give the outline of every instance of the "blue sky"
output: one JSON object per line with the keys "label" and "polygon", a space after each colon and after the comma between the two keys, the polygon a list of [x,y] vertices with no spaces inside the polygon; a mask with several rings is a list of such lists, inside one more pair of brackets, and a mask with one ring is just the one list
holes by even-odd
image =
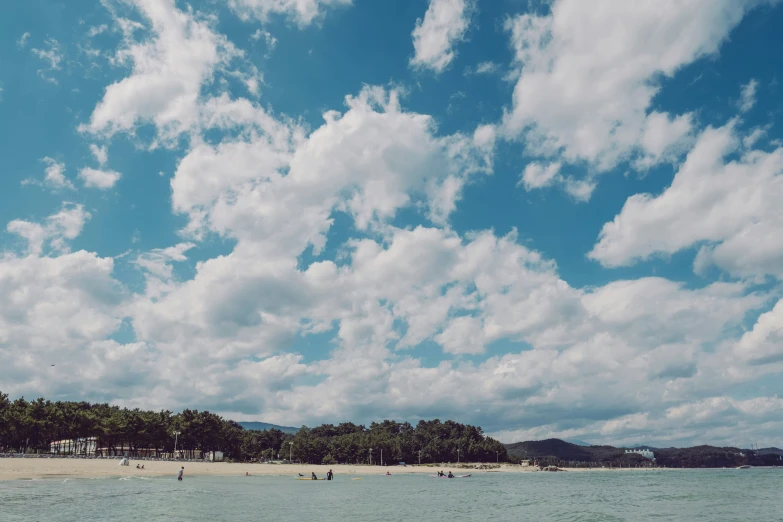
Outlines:
{"label": "blue sky", "polygon": [[0,22],[0,224],[0,286],[9,297],[0,309],[0,354],[10,363],[0,370],[4,393],[101,401],[148,408],[206,407],[233,418],[287,424],[438,417],[478,423],[504,441],[557,436],[604,442],[778,444],[783,343],[781,211],[783,152],[780,91],[783,64],[774,58],[783,11],[779,2],[694,0],[680,4],[438,0],[375,2],[363,0],[215,0],[203,2],[116,0],[72,3],[42,0],[18,4]]}

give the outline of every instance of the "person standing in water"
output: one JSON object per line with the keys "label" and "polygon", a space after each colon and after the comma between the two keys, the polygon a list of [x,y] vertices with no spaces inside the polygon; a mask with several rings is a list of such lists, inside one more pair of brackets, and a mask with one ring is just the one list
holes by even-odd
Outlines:
{"label": "person standing in water", "polygon": [[326,475],[327,480],[331,481],[333,478],[333,473],[331,469],[327,472],[327,477]]}
{"label": "person standing in water", "polygon": [[184,466],[179,470],[178,475],[178,481],[182,481],[183,480]]}

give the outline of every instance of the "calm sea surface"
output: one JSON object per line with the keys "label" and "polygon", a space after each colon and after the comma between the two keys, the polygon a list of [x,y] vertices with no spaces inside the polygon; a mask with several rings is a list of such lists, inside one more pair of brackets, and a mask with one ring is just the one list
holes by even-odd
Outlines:
{"label": "calm sea surface", "polygon": [[725,470],[639,471],[576,473],[477,474],[468,479],[454,480],[435,479],[419,475],[365,476],[361,481],[338,475],[334,481],[299,481],[286,477],[188,477],[181,483],[169,478],[81,479],[51,479],[0,482],[0,521],[234,521],[369,521],[458,520],[627,521],[667,520],[688,521],[783,521],[783,469]]}

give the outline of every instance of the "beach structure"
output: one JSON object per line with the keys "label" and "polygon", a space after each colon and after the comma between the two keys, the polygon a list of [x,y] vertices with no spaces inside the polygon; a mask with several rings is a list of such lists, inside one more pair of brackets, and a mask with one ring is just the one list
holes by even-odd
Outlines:
{"label": "beach structure", "polygon": [[638,454],[646,458],[650,459],[654,461],[655,459],[654,454],[651,450],[642,448],[636,449],[626,449],[625,452],[627,454],[631,454],[633,453]]}
{"label": "beach structure", "polygon": [[205,459],[212,462],[220,462],[224,460],[223,452],[219,451],[210,451],[212,452],[207,452],[204,456]]}
{"label": "beach structure", "polygon": [[50,453],[54,454],[73,455],[86,455],[91,456],[95,455],[97,447],[97,437],[85,437],[87,438],[67,439],[50,442]]}

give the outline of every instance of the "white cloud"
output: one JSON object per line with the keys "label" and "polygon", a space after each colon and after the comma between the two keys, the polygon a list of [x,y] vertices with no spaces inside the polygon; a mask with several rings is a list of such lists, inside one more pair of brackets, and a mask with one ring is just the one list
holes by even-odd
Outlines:
{"label": "white cloud", "polygon": [[195,247],[195,243],[181,243],[174,246],[162,249],[157,249],[139,254],[133,263],[137,268],[144,272],[146,281],[145,294],[146,298],[157,298],[177,288],[173,274],[173,262],[182,262],[187,260],[186,252]]}
{"label": "white cloud", "polygon": [[93,155],[98,162],[100,166],[104,166],[108,159],[108,150],[106,146],[100,146],[93,144],[90,145],[90,150]]}
{"label": "white cloud", "polygon": [[[462,187],[475,174],[491,171],[491,151],[494,144],[493,127],[480,126],[472,137],[454,135],[441,138],[433,136],[434,125],[431,117],[401,110],[397,91],[388,92],[378,87],[366,87],[359,95],[346,97],[347,112],[330,111],[324,114],[325,123],[304,141],[300,130],[276,123],[260,108],[224,101],[213,106],[215,124],[224,125],[230,121],[250,123],[256,117],[267,134],[250,136],[249,140],[227,142],[215,147],[205,144],[196,145],[180,164],[172,183],[174,209],[190,214],[193,230],[207,224],[213,232],[257,240],[281,240],[298,254],[309,242],[319,251],[323,245],[332,209],[343,209],[352,216],[358,228],[366,230],[373,222],[390,219],[401,208],[421,201],[434,221],[442,221],[454,208]],[[291,169],[285,177],[278,173],[285,166]]]}
{"label": "white cloud", "polygon": [[97,169],[89,167],[82,168],[79,172],[79,177],[86,188],[96,188],[100,190],[106,190],[112,188],[119,180],[122,176],[119,172],[103,168],[108,161],[108,150],[107,146],[99,146],[94,144],[90,144],[90,151],[98,163],[100,168]]}
{"label": "white cloud", "polygon": [[22,34],[22,35],[17,41],[17,46],[22,49],[26,47],[28,40],[31,35],[28,31]]}
{"label": "white cloud", "polygon": [[87,167],[80,169],[79,177],[83,182],[85,187],[92,188],[96,188],[102,190],[106,190],[112,188],[121,177],[120,173],[112,170],[98,169]]}
{"label": "white cloud", "polygon": [[660,77],[672,77],[679,69],[701,57],[715,53],[748,9],[758,4],[755,0],[695,0],[675,4],[650,1],[634,2],[557,0],[551,4],[551,14],[544,16],[525,14],[508,20],[519,77],[514,90],[512,107],[504,117],[504,130],[509,136],[523,137],[528,153],[572,163],[586,161],[599,172],[611,169],[621,161],[641,152],[645,160],[639,165],[645,169],[650,160],[666,156],[664,152],[676,146],[678,137],[687,136],[689,117],[650,112],[653,98],[660,90]]}
{"label": "white cloud", "polygon": [[173,0],[133,0],[134,4],[150,26],[152,37],[138,42],[134,37],[136,25],[126,31],[122,47],[118,51],[115,58],[116,62],[133,66],[131,75],[107,87],[103,98],[94,109],[89,122],[81,129],[110,136],[119,131],[131,132],[137,123],[155,123],[160,139],[167,143],[197,123],[199,97],[202,84],[210,80],[217,68],[225,65],[242,54],[225,37],[214,32],[206,21],[198,20],[193,13],[177,10]]}
{"label": "white cloud", "polygon": [[685,114],[671,119],[669,114],[653,111],[647,117],[640,140],[641,155],[635,162],[636,168],[641,169],[652,167],[663,160],[676,161],[693,143],[692,129],[693,130],[692,114]]}
{"label": "white cloud", "polygon": [[474,74],[491,74],[497,71],[499,67],[496,63],[489,61],[485,61],[487,62],[482,62],[477,65],[475,69]]}
{"label": "white cloud", "polygon": [[72,240],[78,236],[87,220],[91,219],[91,214],[85,210],[82,205],[65,203],[59,213],[48,217],[43,224],[16,219],[7,224],[7,231],[14,234],[26,240],[28,244],[27,251],[34,255],[41,254],[47,242],[53,251],[67,251],[67,240]]}
{"label": "white cloud", "polygon": [[60,189],[65,188],[72,189],[74,188],[72,184],[64,175],[65,165],[49,157],[45,157],[42,161],[47,165],[45,172],[44,185],[54,189]]}
{"label": "white cloud", "polygon": [[639,194],[630,197],[614,220],[604,225],[597,242],[589,256],[609,267],[629,265],[657,254],[670,254],[695,246],[701,246],[695,262],[697,271],[713,264],[737,276],[760,276],[768,274],[783,280],[783,236],[776,232],[783,229],[783,216],[779,211],[783,193],[783,147],[770,152],[743,149],[733,121],[724,127],[707,129],[701,134],[669,187],[661,195]]}
{"label": "white cloud", "polygon": [[411,68],[426,68],[438,73],[442,72],[452,61],[456,55],[453,48],[458,43],[463,40],[468,29],[473,7],[469,0],[431,0],[423,19],[418,20],[412,34],[415,54],[410,61]]}
{"label": "white cloud", "polygon": [[586,202],[590,200],[592,194],[596,187],[596,182],[592,179],[587,179],[579,180],[572,178],[566,178],[564,184],[564,188],[567,194],[568,194],[578,202]]}
{"label": "white cloud", "polygon": [[[481,126],[471,135],[437,136],[431,117],[403,110],[396,92],[371,86],[346,99],[347,110],[326,112],[324,124],[308,135],[292,121],[276,119],[256,104],[224,95],[202,101],[199,116],[202,128],[228,130],[231,138],[214,145],[195,139],[171,180],[173,209],[186,214],[192,223],[186,232],[217,233],[238,241],[231,253],[198,263],[193,279],[174,278],[174,263],[184,261],[190,243],[141,254],[134,263],[145,273],[146,289],[125,308],[141,346],[156,349],[149,363],[159,368],[188,367],[188,380],[174,374],[153,395],[141,394],[127,404],[168,407],[198,403],[222,412],[288,423],[366,418],[369,409],[400,417],[462,415],[487,426],[547,426],[566,417],[581,430],[621,434],[605,426],[627,423],[619,412],[635,411],[651,420],[672,406],[715,391],[717,371],[733,371],[735,381],[753,378],[749,364],[739,358],[721,366],[727,352],[705,353],[704,344],[722,344],[751,310],[761,309],[769,297],[749,292],[744,284],[717,284],[694,290],[660,278],[620,281],[588,291],[571,287],[559,277],[555,263],[518,243],[514,233],[500,238],[488,230],[461,237],[444,226],[465,182],[490,168],[496,133],[495,126]],[[492,342],[508,343],[508,354],[478,363],[447,361],[429,368],[404,351],[425,342],[436,343],[445,354],[481,354]],[[319,260],[300,267],[300,256],[311,245],[316,256],[324,249],[336,212],[348,214],[358,228],[346,242],[333,245],[341,251],[335,261]],[[287,351],[299,336],[335,331],[331,353],[312,364]],[[445,228],[398,229],[390,225],[400,208],[418,207]],[[447,383],[458,381],[476,392],[467,397],[449,393]],[[578,195],[582,181],[556,175],[564,189]]]}
{"label": "white cloud", "polygon": [[[338,267],[330,261],[317,262],[304,269],[267,247],[242,240],[231,254],[199,264],[196,278],[170,287],[154,302],[137,302],[133,326],[143,340],[174,356],[185,348],[206,367],[242,368],[246,357],[270,358],[297,334],[338,328],[336,347],[330,358],[306,366],[296,357],[276,361],[280,368],[321,377],[321,385],[289,383],[284,394],[264,408],[266,417],[313,421],[355,416],[366,407],[413,416],[483,407],[487,415],[502,418],[502,422],[533,422],[552,408],[569,416],[584,414],[584,401],[611,408],[650,408],[651,403],[660,404],[661,385],[696,377],[703,353],[699,344],[720,339],[723,331],[736,326],[750,309],[760,307],[767,297],[747,293],[742,284],[717,284],[695,291],[659,278],[617,282],[589,292],[575,290],[559,279],[552,262],[516,243],[513,235],[501,239],[486,231],[464,240],[445,230],[419,227],[412,230],[391,229],[382,242],[369,239],[350,242],[350,262]],[[438,342],[446,353],[482,353],[487,344],[503,339],[528,343],[531,349],[472,365],[445,362],[435,368],[423,368],[418,360],[394,358],[392,348],[404,349],[427,340]],[[421,390],[437,390],[456,379],[476,392],[469,398]],[[266,383],[243,372],[241,395],[266,394]],[[218,395],[235,393],[226,376],[207,378]],[[396,321],[408,326],[404,335],[393,327]],[[187,382],[181,393],[194,401]]]}
{"label": "white cloud", "polygon": [[36,185],[48,188],[54,191],[59,191],[65,189],[73,190],[75,188],[70,180],[64,176],[65,168],[65,164],[57,161],[49,157],[45,157],[40,160],[47,165],[45,169],[45,176],[42,182],[34,179],[24,179],[21,185]]}
{"label": "white cloud", "polygon": [[[137,366],[134,357],[111,358],[107,347],[118,343],[103,340],[121,323],[115,309],[121,297],[118,286],[111,276],[113,261],[80,251],[53,257],[38,257],[34,255],[19,257],[7,255],[0,257],[0,285],[4,290],[4,297],[0,302],[0,357],[4,361],[0,368],[0,379],[4,384],[4,390],[16,395],[32,395],[113,398],[122,393],[126,365]],[[113,359],[109,367],[94,363],[106,358]]]}
{"label": "white cloud", "polygon": [[769,420],[779,414],[783,407],[783,400],[777,397],[762,397],[740,400],[725,396],[713,396],[700,400],[686,402],[655,413],[634,413],[620,416],[609,421],[600,421],[576,428],[562,428],[554,424],[529,429],[500,431],[492,434],[505,442],[540,439],[554,436],[562,438],[584,438],[592,442],[620,444],[647,444],[658,447],[679,446],[707,443],[717,445],[746,448],[755,442],[765,447],[777,444],[777,434],[782,427],[783,423]]}
{"label": "white cloud", "polygon": [[773,309],[761,315],[758,319],[752,330],[744,334],[734,348],[734,353],[743,360],[753,364],[778,363],[783,362],[783,298],[777,302]]}
{"label": "white cloud", "polygon": [[94,26],[89,29],[87,35],[90,37],[94,37],[108,31],[108,25],[104,24],[102,24],[98,26]]}
{"label": "white cloud", "polygon": [[161,249],[156,249],[142,254],[137,257],[135,262],[136,266],[161,279],[171,279],[173,268],[170,263],[173,261],[186,261],[185,253],[196,246],[194,243],[181,243],[172,247]]}
{"label": "white cloud", "polygon": [[252,18],[263,22],[267,21],[270,15],[278,14],[285,15],[297,22],[300,27],[308,26],[321,17],[326,9],[348,6],[352,4],[352,0],[228,0],[228,5],[243,18],[247,20]]}
{"label": "white cloud", "polygon": [[524,185],[525,189],[529,191],[535,189],[543,188],[551,185],[559,179],[561,163],[552,163],[548,165],[544,165],[536,162],[531,162],[525,168],[519,184]]}
{"label": "white cloud", "polygon": [[265,57],[269,58],[274,50],[277,44],[277,40],[272,34],[267,31],[262,31],[261,29],[257,29],[255,33],[251,37],[252,39],[257,41],[263,38],[266,46],[266,50]]}
{"label": "white cloud", "polygon": [[554,186],[561,186],[565,192],[575,200],[581,202],[585,202],[589,200],[596,185],[592,179],[579,180],[572,177],[563,176],[560,172],[561,165],[558,161],[547,165],[537,162],[530,162],[525,168],[517,185],[522,186],[528,191]]}
{"label": "white cloud", "polygon": [[740,98],[737,104],[740,112],[744,113],[752,109],[756,102],[756,97],[758,86],[758,81],[755,79],[751,79],[748,83],[742,86]]}
{"label": "white cloud", "polygon": [[56,39],[50,38],[44,42],[49,49],[40,49],[34,48],[30,51],[40,59],[47,63],[47,67],[38,70],[39,76],[45,80],[55,84],[59,82],[50,73],[61,70],[61,63],[63,58],[62,49],[59,43]]}

